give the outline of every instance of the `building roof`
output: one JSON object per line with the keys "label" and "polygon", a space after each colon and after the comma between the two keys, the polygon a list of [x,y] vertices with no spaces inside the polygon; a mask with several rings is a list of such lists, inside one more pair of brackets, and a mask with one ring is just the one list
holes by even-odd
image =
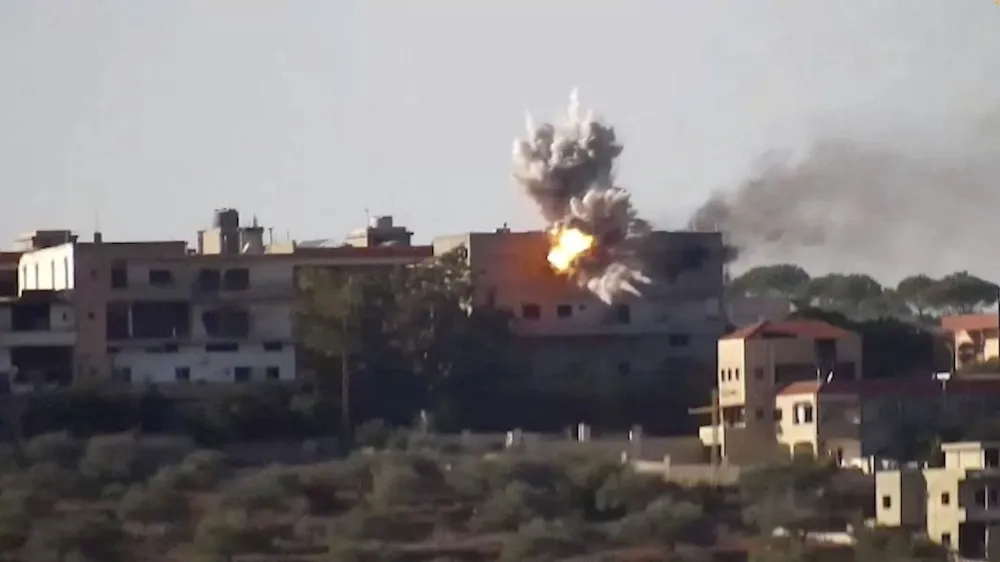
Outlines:
{"label": "building roof", "polygon": [[959,395],[986,394],[991,395],[1000,394],[1000,380],[992,379],[987,380],[979,379],[953,379],[944,383],[929,377],[911,377],[842,381],[835,380],[828,383],[823,381],[799,381],[788,384],[778,391],[777,395],[853,395],[868,398],[893,395],[914,397],[927,396],[938,396],[945,390],[948,394]]}
{"label": "building roof", "polygon": [[298,247],[292,252],[269,253],[255,254],[251,253],[231,254],[189,254],[173,256],[132,257],[129,261],[138,262],[146,261],[160,263],[171,261],[181,261],[190,263],[205,262],[211,263],[232,262],[246,263],[251,262],[300,262],[307,263],[343,260],[402,260],[415,262],[433,257],[433,248],[429,246],[389,246],[367,247],[339,246],[341,247],[314,247],[306,248]]}
{"label": "building roof", "polygon": [[819,320],[795,320],[769,321],[765,320],[739,329],[723,337],[723,339],[739,339],[743,340],[760,339],[771,337],[801,338],[814,339],[839,339],[853,336],[852,332]]}
{"label": "building roof", "polygon": [[993,313],[985,313],[981,314],[967,314],[944,316],[941,319],[941,326],[945,329],[954,332],[974,330],[981,330],[1000,327],[1000,315]]}
{"label": "building roof", "polygon": [[0,265],[11,265],[11,264],[16,266],[19,262],[19,260],[23,253],[21,252],[6,252],[0,251]]}

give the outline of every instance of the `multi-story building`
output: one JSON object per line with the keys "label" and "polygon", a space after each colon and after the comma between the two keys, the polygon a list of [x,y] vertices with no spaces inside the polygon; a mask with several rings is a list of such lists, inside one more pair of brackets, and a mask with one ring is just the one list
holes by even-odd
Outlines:
{"label": "multi-story building", "polygon": [[941,327],[949,332],[956,369],[962,369],[991,360],[995,361],[1000,355],[1000,315],[992,312],[982,314],[966,314],[941,317]]}
{"label": "multi-story building", "polygon": [[939,466],[876,472],[876,520],[881,525],[907,528],[926,533],[929,538],[953,549],[964,559],[993,559],[1000,554],[1000,443],[959,442],[942,444],[943,459]]}
{"label": "multi-story building", "polygon": [[726,326],[722,307],[724,251],[719,233],[655,232],[651,237],[644,259],[654,280],[641,297],[627,297],[610,307],[552,270],[546,260],[550,240],[543,232],[511,232],[504,228],[494,232],[465,234],[434,239],[435,254],[464,247],[473,276],[476,302],[510,310],[515,318],[514,328],[534,375],[565,387],[574,384],[600,384],[604,381],[628,378],[637,383],[664,384],[664,375],[691,375],[699,364],[713,366],[715,342]]}
{"label": "multi-story building", "polygon": [[[220,382],[294,379],[298,371],[293,329],[297,273],[312,267],[361,267],[410,264],[433,256],[429,246],[384,245],[299,248],[296,244],[265,245],[262,228],[255,223],[248,227],[240,226],[237,212],[226,209],[216,213],[214,227],[198,233],[198,251],[190,251],[184,241],[150,242],[105,242],[99,234],[90,242],[81,242],[67,232],[35,238],[37,247],[28,249],[17,257],[17,296],[0,306],[0,371],[19,388],[46,382],[64,384],[72,380],[110,377],[121,382]],[[378,242],[386,220],[371,226],[369,239]],[[399,240],[396,229],[381,238]]]}
{"label": "multi-story building", "polygon": [[830,432],[813,432],[821,402],[831,410],[850,410],[850,401],[832,396],[804,398],[794,393],[794,383],[805,381],[854,380],[862,373],[861,338],[856,334],[820,321],[810,320],[788,320],[775,322],[763,321],[735,331],[718,340],[717,404],[708,409],[718,411],[718,423],[700,428],[700,436],[706,447],[715,447],[728,462],[741,463],[808,450],[810,454],[824,454],[828,445],[841,452],[845,445],[831,440],[835,435],[839,439],[849,439],[852,435],[841,427],[831,427]]}

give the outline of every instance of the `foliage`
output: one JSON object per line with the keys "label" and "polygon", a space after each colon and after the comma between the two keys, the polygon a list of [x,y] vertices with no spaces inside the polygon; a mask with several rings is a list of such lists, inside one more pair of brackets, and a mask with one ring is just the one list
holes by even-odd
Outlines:
{"label": "foliage", "polygon": [[121,499],[118,508],[119,515],[124,519],[147,524],[158,523],[170,523],[176,521],[181,521],[186,518],[188,507],[187,499],[184,494],[176,489],[161,483],[154,482],[149,485],[133,485]]}
{"label": "foliage", "polygon": [[712,531],[706,528],[702,506],[682,500],[676,500],[668,496],[663,496],[653,500],[643,511],[630,514],[620,520],[616,526],[616,537],[626,543],[639,544],[662,543],[671,546],[678,542],[689,542],[702,543],[711,538]]}
{"label": "foliage", "polygon": [[579,528],[568,522],[560,520],[552,521],[541,519],[534,519],[520,526],[516,533],[505,539],[499,560],[503,562],[546,562],[586,552],[588,545]]}
{"label": "foliage", "polygon": [[237,508],[251,512],[262,510],[278,511],[287,508],[292,500],[300,495],[303,488],[301,475],[282,466],[271,466],[251,475],[240,478],[227,488],[224,492],[222,500],[223,506],[229,508]]}
{"label": "foliage", "polygon": [[923,274],[912,275],[903,279],[894,287],[884,286],[870,276],[858,273],[834,273],[813,277],[800,267],[790,264],[777,264],[752,268],[730,281],[728,289],[731,294],[750,297],[775,296],[786,298],[800,306],[812,306],[841,312],[858,319],[892,316],[919,316],[977,312],[996,303],[998,299],[998,285],[963,271],[954,273],[935,279]]}
{"label": "foliage", "polygon": [[126,536],[118,521],[108,516],[90,513],[81,513],[71,517],[36,522],[32,527],[31,533],[23,549],[25,558],[34,562],[62,562],[70,559],[76,562],[112,562],[129,560],[126,549]]}
{"label": "foliage", "polygon": [[255,525],[246,511],[238,510],[223,510],[208,514],[200,520],[195,530],[194,545],[198,552],[205,556],[206,560],[216,560],[227,562],[239,554],[267,551],[271,548],[272,538]]}
{"label": "foliage", "polygon": [[95,482],[120,482],[131,481],[136,475],[139,464],[138,448],[135,435],[127,433],[113,435],[97,436],[90,439],[79,462],[79,469],[82,475]]}

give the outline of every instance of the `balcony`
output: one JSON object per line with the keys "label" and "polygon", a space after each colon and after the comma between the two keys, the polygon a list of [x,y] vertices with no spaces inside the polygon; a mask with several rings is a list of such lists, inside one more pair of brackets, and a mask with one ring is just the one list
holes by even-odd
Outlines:
{"label": "balcony", "polygon": [[55,347],[74,346],[76,341],[76,333],[74,327],[66,327],[44,328],[32,330],[4,331],[0,333],[0,347],[8,348],[13,347],[44,347],[51,346]]}
{"label": "balcony", "polygon": [[289,301],[295,298],[295,289],[292,283],[276,282],[247,286],[246,288],[232,289],[197,282],[190,286],[189,298],[194,302],[203,303],[213,303],[277,301]]}

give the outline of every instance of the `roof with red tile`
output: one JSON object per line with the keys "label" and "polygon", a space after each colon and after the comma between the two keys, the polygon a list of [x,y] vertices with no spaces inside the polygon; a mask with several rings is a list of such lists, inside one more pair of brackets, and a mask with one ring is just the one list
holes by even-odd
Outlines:
{"label": "roof with red tile", "polygon": [[[915,397],[940,395],[943,389],[943,383],[931,377],[907,377],[850,381],[832,381],[828,383],[820,381],[800,381],[791,383],[779,390],[777,395],[810,395],[814,394],[831,395],[855,395],[868,398],[883,396],[904,396]],[[950,394],[987,394],[991,395],[1000,394],[1000,379],[952,379],[945,384],[944,389]]]}
{"label": "roof with red tile", "polygon": [[1000,315],[993,313],[986,313],[982,314],[968,314],[945,316],[941,317],[941,326],[945,329],[954,332],[974,330],[981,330],[1000,327]]}
{"label": "roof with red tile", "polygon": [[839,339],[849,337],[855,334],[849,331],[819,320],[795,320],[769,321],[765,320],[742,328],[724,336],[723,339],[741,339],[745,340],[772,337],[804,338],[815,339]]}

